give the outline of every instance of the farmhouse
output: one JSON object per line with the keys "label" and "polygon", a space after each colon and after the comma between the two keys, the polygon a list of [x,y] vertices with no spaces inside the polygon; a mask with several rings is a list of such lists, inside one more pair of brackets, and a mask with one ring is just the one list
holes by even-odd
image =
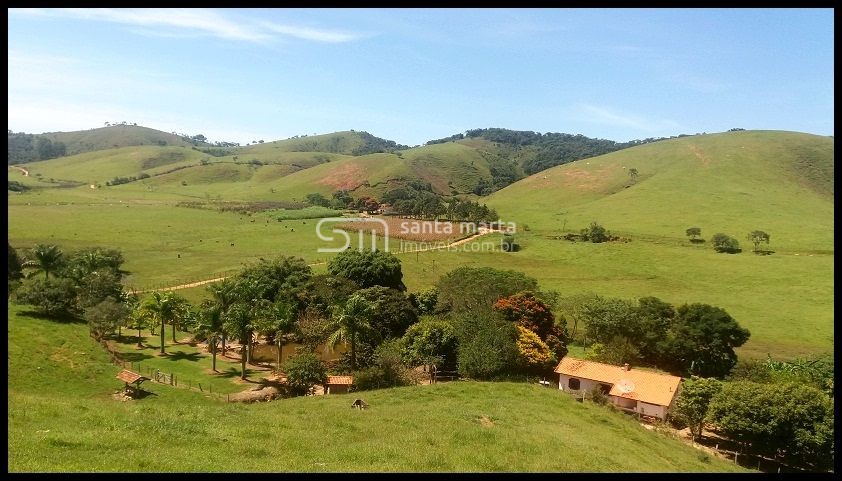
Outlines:
{"label": "farmhouse", "polygon": [[618,366],[583,360],[568,357],[564,357],[554,371],[559,374],[559,390],[581,395],[598,387],[607,396],[611,403],[623,410],[661,419],[665,418],[677,394],[681,381],[680,377],[631,368],[628,364]]}
{"label": "farmhouse", "polygon": [[350,388],[353,383],[353,376],[328,376],[327,381],[324,386],[325,390],[324,389],[325,394],[329,394],[348,393]]}

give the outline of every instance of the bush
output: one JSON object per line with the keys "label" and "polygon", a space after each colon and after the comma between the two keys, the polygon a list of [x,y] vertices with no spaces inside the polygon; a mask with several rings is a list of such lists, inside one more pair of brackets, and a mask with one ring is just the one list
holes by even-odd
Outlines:
{"label": "bush", "polygon": [[611,234],[602,226],[596,222],[592,222],[588,228],[582,229],[581,234],[582,240],[594,243],[602,243],[611,240]]}
{"label": "bush", "polygon": [[515,325],[498,317],[486,314],[466,317],[458,321],[457,334],[459,345],[457,356],[457,363],[460,374],[477,379],[490,379],[510,373],[512,369],[517,366],[518,358],[518,352],[516,343],[518,332]]}
{"label": "bush", "polygon": [[287,385],[289,394],[296,396],[312,393],[316,384],[325,384],[327,377],[326,367],[318,357],[312,352],[305,352],[294,356],[288,359],[284,365],[284,371],[287,376]]}
{"label": "bush", "polygon": [[712,244],[715,251],[721,253],[737,253],[741,252],[738,240],[723,233],[716,233],[711,240]]}
{"label": "bush", "polygon": [[357,391],[412,385],[417,383],[412,371],[401,361],[401,340],[390,340],[378,346],[373,355],[373,366],[359,371],[355,375],[353,389]]}
{"label": "bush", "polygon": [[501,247],[504,252],[515,252],[520,250],[520,245],[515,242],[514,236],[510,235],[504,235],[501,242]]}
{"label": "bush", "polygon": [[448,370],[456,366],[456,353],[459,346],[454,327],[449,321],[436,319],[425,319],[409,327],[401,341],[402,359],[411,365],[416,365],[432,363],[438,365],[440,369]]}
{"label": "bush", "polygon": [[536,333],[521,326],[516,326],[518,333],[518,338],[516,342],[518,353],[518,362],[519,366],[524,372],[537,375],[548,375],[556,364],[557,360],[546,343],[542,341]]}
{"label": "bush", "polygon": [[415,293],[410,293],[409,298],[420,314],[433,314],[435,311],[438,298],[438,290],[434,287]]}
{"label": "bush", "polygon": [[15,301],[21,304],[30,304],[38,311],[48,316],[57,317],[65,315],[78,315],[79,313],[76,307],[76,294],[73,282],[69,279],[53,277],[45,280],[39,277],[25,280],[15,293]]}

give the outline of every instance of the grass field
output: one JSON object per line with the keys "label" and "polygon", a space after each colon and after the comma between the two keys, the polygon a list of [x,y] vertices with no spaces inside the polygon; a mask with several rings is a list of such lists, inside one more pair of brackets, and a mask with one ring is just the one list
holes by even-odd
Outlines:
{"label": "grass field", "polygon": [[123,383],[113,378],[120,368],[108,363],[106,352],[89,338],[85,324],[61,323],[30,316],[23,307],[9,307],[8,464],[9,472],[32,471],[187,471],[316,472],[413,471],[674,472],[745,471],[731,463],[710,457],[678,441],[644,429],[632,418],[589,403],[581,404],[555,390],[527,384],[459,382],[367,392],[365,398],[372,408],[363,412],[349,408],[355,394],[300,398],[248,405],[224,403],[198,393],[158,384],[144,383],[154,395],[136,401],[120,402],[110,396]]}
{"label": "grass field", "polygon": [[[787,132],[748,131],[688,137],[649,144],[558,167],[533,175],[486,198],[504,220],[518,223],[516,239],[523,250],[508,254],[466,250],[425,252],[401,255],[405,282],[410,291],[432,286],[441,275],[461,265],[518,269],[538,279],[543,289],[555,289],[563,296],[589,292],[630,299],[653,295],[675,304],[701,302],[722,306],[752,333],[750,341],[738,351],[741,356],[787,358],[830,351],[833,347],[833,143],[831,138]],[[68,250],[94,244],[121,248],[126,255],[127,284],[142,290],[218,277],[252,260],[281,254],[301,256],[310,263],[324,262],[334,254],[317,253],[317,247],[329,245],[316,238],[314,219],[277,221],[264,214],[250,216],[173,206],[177,200],[205,199],[202,189],[212,184],[171,185],[172,190],[185,189],[194,193],[178,195],[133,183],[105,189],[45,188],[9,196],[9,240],[15,248],[28,248],[39,242],[52,242]],[[374,171],[393,162],[391,153],[334,160],[281,178],[285,182],[309,176],[307,182],[290,183],[294,197],[306,194],[305,185],[325,179],[333,167],[371,161]],[[596,219],[612,231],[633,240],[628,243],[588,244],[553,239],[565,231],[576,231]],[[697,225],[708,240],[718,230],[739,238],[744,251],[739,255],[716,254],[708,244],[690,244],[683,231]],[[744,235],[755,228],[771,233],[770,256],[755,256]],[[181,291],[195,302],[204,296],[204,287]],[[633,167],[641,173],[634,183],[626,172]],[[243,189],[249,182],[228,182],[232,189]],[[412,149],[403,152],[404,159],[414,159]],[[16,171],[10,171],[10,179],[25,178]],[[457,144],[429,146],[447,150]],[[254,169],[253,177],[270,166]],[[390,174],[380,170],[381,180]],[[482,242],[500,238],[491,235]]]}

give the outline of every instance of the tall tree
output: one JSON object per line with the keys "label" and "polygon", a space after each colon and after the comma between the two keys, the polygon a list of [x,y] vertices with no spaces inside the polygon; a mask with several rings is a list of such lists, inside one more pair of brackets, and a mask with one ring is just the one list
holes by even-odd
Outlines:
{"label": "tall tree", "polygon": [[694,374],[705,377],[723,377],[728,374],[736,363],[737,358],[734,348],[741,346],[750,338],[750,332],[744,328],[723,309],[711,305],[695,303],[678,307],[676,317],[669,329],[666,337],[659,346],[666,364],[674,371],[684,374]]}
{"label": "tall tree", "polygon": [[201,304],[196,317],[195,333],[203,336],[207,339],[207,343],[212,355],[212,370],[216,372],[217,345],[224,332],[223,316],[225,312],[219,304],[210,299],[205,299]]}
{"label": "tall tree", "polygon": [[49,273],[54,272],[60,267],[63,259],[63,253],[58,246],[54,245],[37,244],[32,250],[32,254],[36,267],[45,273],[45,279],[49,278]]}
{"label": "tall tree", "polygon": [[364,298],[358,295],[355,295],[350,297],[344,306],[338,307],[334,310],[332,318],[332,329],[333,333],[329,336],[328,341],[333,347],[342,342],[349,342],[351,368],[356,369],[357,365],[356,361],[357,335],[366,333],[371,329],[370,320],[372,312],[372,304]]}
{"label": "tall tree", "polygon": [[189,305],[186,299],[178,295],[171,292],[165,292],[155,291],[143,304],[142,308],[150,316],[160,323],[160,353],[165,355],[165,324],[169,323],[173,324],[177,323],[185,318],[187,314],[187,308]]}
{"label": "tall tree", "polygon": [[684,380],[678,397],[675,402],[673,414],[687,424],[694,439],[701,438],[704,425],[708,412],[711,399],[722,390],[722,382],[713,378],[702,378],[694,376]]}
{"label": "tall tree", "polygon": [[9,242],[8,247],[8,281],[10,282],[22,278],[22,263],[16,251]]}
{"label": "tall tree", "polygon": [[406,288],[402,281],[403,276],[399,259],[393,254],[383,251],[360,251],[348,249],[340,253],[328,262],[328,271],[331,275],[344,277],[353,281],[362,288],[377,286],[388,287],[404,291]]}
{"label": "tall tree", "polygon": [[628,171],[629,176],[633,183],[634,182],[636,181],[639,174],[639,173],[638,169],[634,168],[630,168]]}
{"label": "tall tree", "polygon": [[701,234],[701,228],[697,227],[691,227],[687,229],[686,230],[686,235],[691,238],[691,241],[694,241],[698,239],[698,238]]}
{"label": "tall tree", "polygon": [[764,242],[768,245],[769,244],[770,236],[767,232],[756,230],[748,234],[747,239],[754,244],[754,251],[755,253],[759,251],[759,245]]}

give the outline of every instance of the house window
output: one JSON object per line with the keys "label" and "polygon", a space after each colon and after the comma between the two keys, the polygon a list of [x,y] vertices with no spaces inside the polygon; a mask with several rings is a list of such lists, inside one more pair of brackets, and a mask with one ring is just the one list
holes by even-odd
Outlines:
{"label": "house window", "polygon": [[580,380],[576,378],[570,378],[568,382],[568,387],[573,390],[579,390],[580,388]]}
{"label": "house window", "polygon": [[608,395],[611,390],[612,386],[610,384],[600,383],[600,388],[603,394]]}

